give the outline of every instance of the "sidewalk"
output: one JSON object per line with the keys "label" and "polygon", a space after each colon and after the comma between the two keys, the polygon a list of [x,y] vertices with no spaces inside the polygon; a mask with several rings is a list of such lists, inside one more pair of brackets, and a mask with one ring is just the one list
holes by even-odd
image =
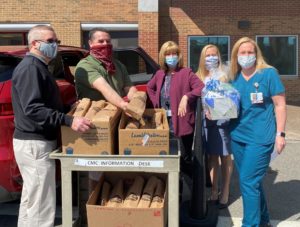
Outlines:
{"label": "sidewalk", "polygon": [[[300,107],[294,106],[288,106],[288,118],[286,128],[286,138],[287,144],[285,149],[282,154],[276,157],[271,163],[270,167],[267,172],[264,183],[264,187],[268,203],[272,226],[285,227],[300,227],[300,170],[299,166],[300,160]],[[229,200],[230,202],[228,209],[220,210],[219,217],[218,227],[229,227],[233,226],[236,227],[241,226],[241,221],[243,213],[242,201],[240,195],[237,172],[236,174],[235,170],[232,176],[230,196]]]}
{"label": "sidewalk", "polygon": [[294,106],[288,105],[287,108],[287,123],[286,128],[287,138],[286,138],[288,142],[293,142],[297,141],[300,142],[300,106]]}

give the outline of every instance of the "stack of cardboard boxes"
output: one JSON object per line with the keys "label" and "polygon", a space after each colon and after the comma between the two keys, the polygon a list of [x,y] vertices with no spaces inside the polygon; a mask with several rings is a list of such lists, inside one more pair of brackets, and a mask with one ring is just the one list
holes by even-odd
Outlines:
{"label": "stack of cardboard boxes", "polygon": [[[90,119],[93,124],[93,128],[84,133],[75,132],[68,127],[64,126],[61,127],[62,135],[62,149],[64,153],[71,154],[100,155],[120,154],[121,155],[165,155],[169,154],[169,128],[165,110],[161,109],[143,109],[141,113],[140,108],[136,108],[139,114],[134,114],[134,110],[126,113],[109,103],[102,100],[95,102],[88,99],[82,99],[76,108],[69,113],[74,116],[84,116]],[[136,118],[129,117],[128,114],[135,117]],[[145,98],[142,102],[146,102]]]}
{"label": "stack of cardboard boxes", "polygon": [[[85,133],[75,132],[68,127],[62,126],[62,148],[64,153],[71,155],[75,154],[88,155],[164,155],[169,154],[169,128],[165,111],[162,109],[145,109],[146,99],[147,97],[145,93],[138,92],[136,96],[129,105],[127,111],[122,113],[120,109],[103,100],[95,102],[88,99],[81,99],[76,108],[69,113],[74,116],[84,116],[90,119],[94,127]],[[102,176],[97,186],[90,196],[87,205],[88,226],[103,226],[107,227],[112,226],[129,226],[165,226],[165,186],[166,178],[164,174],[162,178],[156,176],[142,175],[134,176],[130,172],[122,176],[122,172],[118,172],[116,177],[112,177],[106,172]],[[128,185],[128,180],[133,182]]]}

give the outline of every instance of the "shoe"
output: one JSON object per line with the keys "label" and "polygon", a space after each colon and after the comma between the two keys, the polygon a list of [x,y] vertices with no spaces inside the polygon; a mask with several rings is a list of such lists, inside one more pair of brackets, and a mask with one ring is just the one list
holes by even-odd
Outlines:
{"label": "shoe", "polygon": [[218,207],[219,209],[223,209],[227,208],[229,204],[227,203],[229,202],[225,203],[220,203],[219,201]]}
{"label": "shoe", "polygon": [[270,222],[265,224],[261,224],[258,226],[263,227],[273,227]]}

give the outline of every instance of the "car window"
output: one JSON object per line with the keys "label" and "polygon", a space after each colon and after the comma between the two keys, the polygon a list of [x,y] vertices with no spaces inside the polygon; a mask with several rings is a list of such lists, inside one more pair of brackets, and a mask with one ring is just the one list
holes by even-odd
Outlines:
{"label": "car window", "polygon": [[114,52],[114,56],[126,66],[129,76],[131,80],[135,85],[138,84],[144,84],[148,82],[151,78],[153,74],[154,73],[152,68],[149,63],[147,63],[143,57],[133,50],[119,50]]}
{"label": "car window", "polygon": [[57,56],[49,62],[48,69],[50,72],[55,78],[56,79],[63,79],[65,78],[64,67],[63,61],[62,57],[60,53],[57,53]]}
{"label": "car window", "polygon": [[15,57],[5,56],[0,56],[0,82],[3,82],[11,79],[12,78],[12,74],[15,68],[21,60],[21,59]]}
{"label": "car window", "polygon": [[63,52],[57,54],[56,58],[52,60],[49,64],[48,68],[49,70],[56,79],[64,79],[71,83],[74,83],[74,74],[75,68],[77,64],[81,59],[83,56],[79,54],[76,52]]}

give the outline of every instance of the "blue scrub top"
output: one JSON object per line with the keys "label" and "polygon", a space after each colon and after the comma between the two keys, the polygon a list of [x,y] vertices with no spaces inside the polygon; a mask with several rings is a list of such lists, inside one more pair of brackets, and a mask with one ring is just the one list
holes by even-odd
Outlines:
{"label": "blue scrub top", "polygon": [[[240,72],[232,83],[233,87],[240,92],[240,108],[239,117],[231,121],[231,138],[236,141],[248,144],[260,144],[264,145],[274,143],[276,134],[276,121],[273,102],[271,97],[285,92],[285,89],[275,68],[266,68],[258,71],[247,81],[244,78]],[[250,93],[256,93],[254,92],[263,92],[263,103],[257,104],[251,104]],[[258,89],[253,85],[258,83]]]}

